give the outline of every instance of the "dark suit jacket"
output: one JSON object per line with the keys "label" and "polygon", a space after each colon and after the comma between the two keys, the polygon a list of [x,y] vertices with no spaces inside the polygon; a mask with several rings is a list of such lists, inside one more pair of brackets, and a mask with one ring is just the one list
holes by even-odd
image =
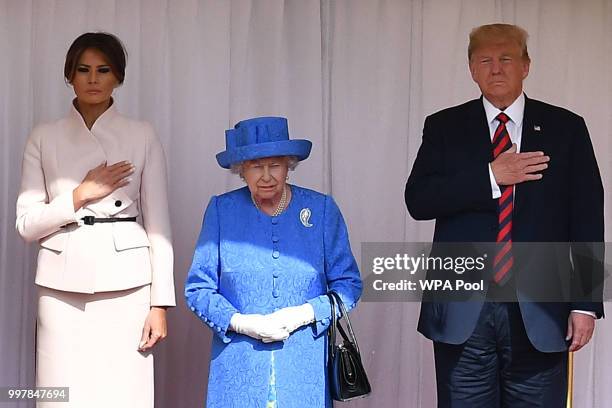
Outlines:
{"label": "dark suit jacket", "polygon": [[[602,243],[604,236],[603,207],[603,187],[589,135],[583,118],[565,109],[526,98],[522,133],[521,152],[544,151],[551,159],[542,179],[518,184],[515,188],[512,237],[514,242],[550,242],[567,243],[565,257],[552,253],[559,248],[517,259],[512,272],[525,328],[532,344],[541,351],[551,352],[567,350],[565,338],[569,311],[575,309],[592,311],[603,317],[603,306],[597,297],[601,292],[603,267],[590,262],[592,257],[602,257],[603,245],[582,245],[577,243]],[[405,199],[409,213],[417,220],[436,219],[434,242],[495,242],[497,230],[497,201],[493,200],[487,164],[493,160],[490,135],[482,98],[432,114],[425,121],[422,143],[406,186]],[[484,299],[468,302],[442,302],[434,300],[422,304],[418,330],[433,341],[458,344],[467,340],[475,328]],[[560,302],[533,302],[528,294],[531,286],[544,284],[561,299],[562,283],[549,274],[539,274],[539,270],[568,271],[574,287],[592,284],[588,293],[596,297],[576,297]],[[576,256],[579,249],[586,257]]]}

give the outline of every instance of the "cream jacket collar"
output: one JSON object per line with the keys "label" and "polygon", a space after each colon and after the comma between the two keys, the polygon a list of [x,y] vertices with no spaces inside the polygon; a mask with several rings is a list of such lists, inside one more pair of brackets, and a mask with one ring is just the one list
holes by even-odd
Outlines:
{"label": "cream jacket collar", "polygon": [[109,107],[97,118],[90,129],[88,129],[84,120],[81,114],[78,110],[76,106],[76,97],[72,102],[69,116],[72,121],[88,130],[89,131],[93,131],[95,127],[103,127],[110,122],[119,115],[114,102],[114,98],[111,98],[111,103]]}

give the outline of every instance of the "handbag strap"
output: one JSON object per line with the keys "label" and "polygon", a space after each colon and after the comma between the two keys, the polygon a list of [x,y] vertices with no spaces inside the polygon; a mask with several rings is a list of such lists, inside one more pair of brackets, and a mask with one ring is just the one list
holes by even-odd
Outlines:
{"label": "handbag strap", "polygon": [[[345,341],[351,342],[355,347],[357,353],[360,353],[358,343],[351,324],[348,312],[341,298],[337,292],[333,291],[329,291],[328,294],[330,301],[332,312],[332,323],[330,326],[330,335],[333,342],[332,345],[335,345],[336,331],[336,327]],[[345,319],[349,334],[348,337],[340,322],[343,317]],[[340,319],[337,319],[335,311],[335,307],[337,304],[341,312]],[[331,329],[332,325],[334,329]]]}
{"label": "handbag strap", "polygon": [[327,295],[329,299],[331,308],[331,323],[328,329],[328,360],[333,361],[335,354],[336,334],[337,321],[336,310],[336,305],[335,298],[328,293]]}

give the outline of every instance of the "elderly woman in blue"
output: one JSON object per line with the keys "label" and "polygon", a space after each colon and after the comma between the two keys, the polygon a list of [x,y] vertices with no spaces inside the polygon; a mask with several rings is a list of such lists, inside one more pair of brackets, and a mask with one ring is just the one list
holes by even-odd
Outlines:
{"label": "elderly woman in blue", "polygon": [[217,154],[217,161],[223,167],[240,174],[248,186],[212,198],[206,210],[192,265],[186,281],[185,294],[188,307],[214,332],[210,368],[207,407],[272,408],[332,407],[326,365],[326,330],[330,324],[331,311],[326,292],[335,290],[349,309],[355,306],[362,289],[359,271],[350,248],[346,226],[337,205],[330,196],[286,183],[288,171],[294,169],[298,162],[307,158],[311,149],[311,142],[304,140],[289,140],[287,121],[283,118],[266,117],[242,121],[226,133],[226,151]]}

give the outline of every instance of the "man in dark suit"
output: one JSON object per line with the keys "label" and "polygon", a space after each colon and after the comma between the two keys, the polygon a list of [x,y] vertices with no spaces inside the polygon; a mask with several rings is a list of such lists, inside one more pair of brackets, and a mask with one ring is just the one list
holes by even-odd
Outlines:
{"label": "man in dark suit", "polygon": [[[478,300],[446,302],[433,297],[422,303],[418,330],[434,342],[439,407],[543,407],[548,408],[565,407],[567,376],[567,352],[580,350],[591,339],[596,319],[603,317],[603,306],[598,297],[603,270],[594,259],[601,255],[603,236],[603,189],[591,142],[584,120],[570,111],[528,98],[523,94],[523,81],[529,74],[530,60],[527,50],[527,33],[520,27],[504,24],[493,24],[476,28],[471,32],[468,53],[470,73],[482,92],[482,98],[434,113],[425,120],[422,143],[406,186],[405,199],[410,214],[417,220],[436,219],[434,242],[496,242],[494,258],[489,260],[486,296]],[[563,281],[567,278],[572,289],[581,286],[581,296],[562,297]],[[541,301],[529,291],[536,287],[547,290],[554,298]],[[519,255],[518,247],[526,241],[535,249],[529,256]],[[498,301],[496,295],[505,291],[511,293],[515,302]],[[536,244],[553,242],[560,245]]]}

